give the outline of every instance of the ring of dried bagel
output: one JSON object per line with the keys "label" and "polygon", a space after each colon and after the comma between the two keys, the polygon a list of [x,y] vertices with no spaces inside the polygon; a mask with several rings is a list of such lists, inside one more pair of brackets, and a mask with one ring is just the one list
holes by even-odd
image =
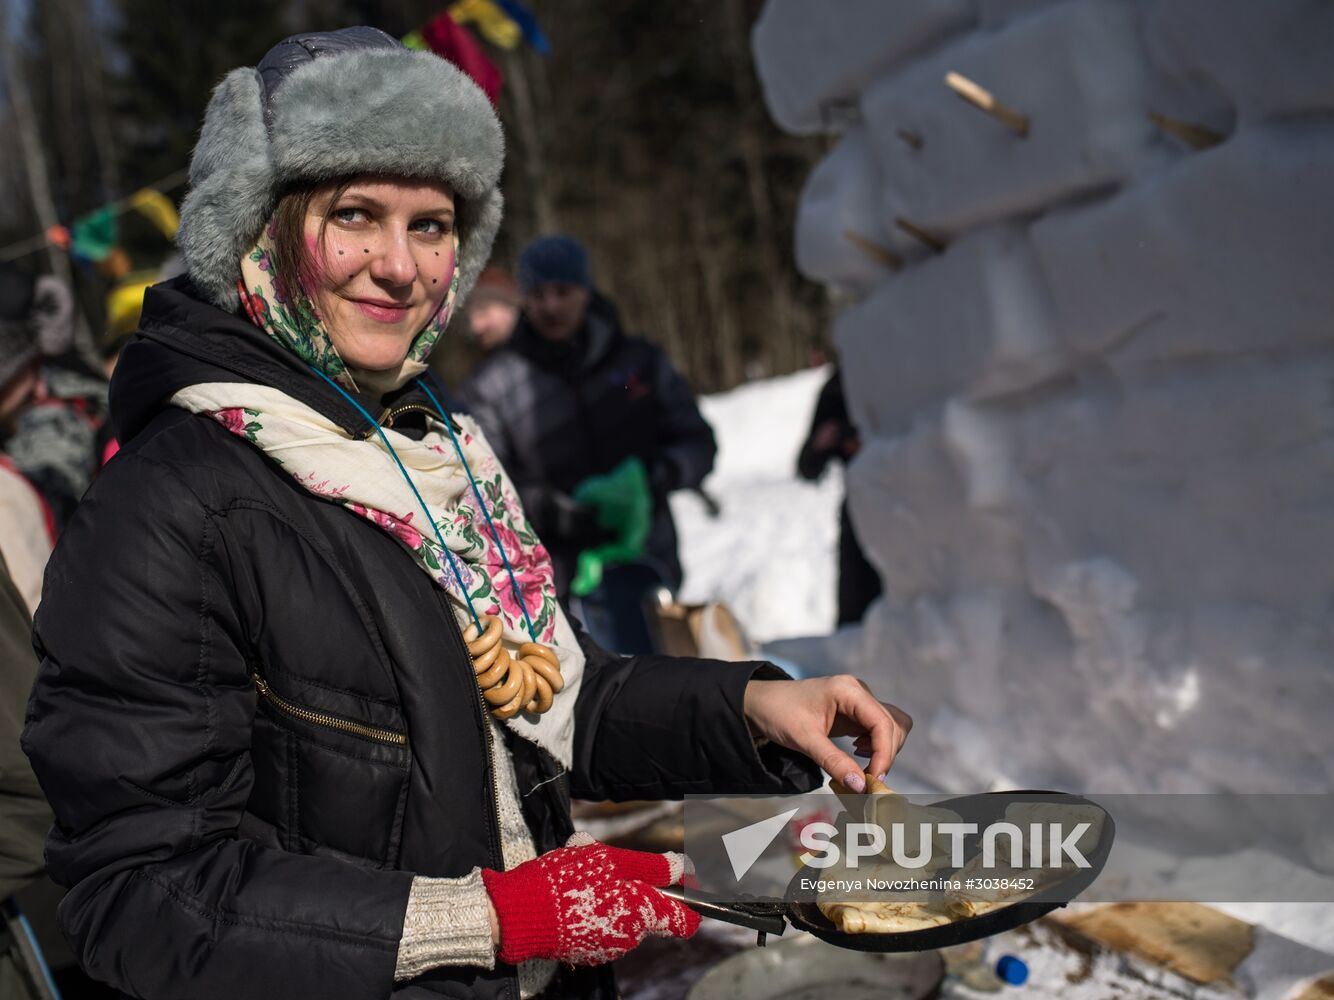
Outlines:
{"label": "ring of dried bagel", "polygon": [[520,645],[517,656],[512,656],[502,643],[503,624],[497,616],[482,616],[480,633],[476,623],[469,625],[462,635],[473,662],[476,679],[483,696],[496,718],[505,720],[522,711],[534,714],[542,714],[549,710],[564,685],[557,656],[551,648],[541,643],[531,642]]}

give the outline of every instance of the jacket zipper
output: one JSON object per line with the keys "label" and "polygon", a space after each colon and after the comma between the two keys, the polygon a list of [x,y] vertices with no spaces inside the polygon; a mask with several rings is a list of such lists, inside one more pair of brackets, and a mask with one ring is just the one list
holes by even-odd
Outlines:
{"label": "jacket zipper", "polygon": [[[413,403],[400,406],[387,408],[380,415],[378,419],[379,424],[384,427],[392,427],[395,419],[404,414],[412,412],[420,412],[431,417],[439,417],[434,409],[421,404]],[[457,433],[462,433],[462,428],[454,419],[452,414],[446,413],[453,430]],[[375,433],[373,428],[365,434],[366,438]]]}
{"label": "jacket zipper", "polygon": [[306,722],[384,743],[403,746],[407,743],[406,735],[395,731],[366,725],[323,713],[317,712],[295,705],[273,692],[265,680],[257,672],[254,676],[255,687],[259,695],[281,712]]}
{"label": "jacket zipper", "polygon": [[[490,786],[491,821],[488,832],[493,855],[502,871],[505,864],[502,847],[499,841],[499,791],[494,749],[494,737],[488,716],[489,708],[479,687],[474,683],[480,723],[484,736],[487,750],[486,765],[491,777]],[[466,663],[471,666],[472,659],[453,611],[448,605],[448,598],[445,598],[445,615],[448,620],[451,633],[455,638]],[[517,974],[508,983],[505,992],[506,996],[517,995]],[[510,989],[510,984],[516,988]]]}

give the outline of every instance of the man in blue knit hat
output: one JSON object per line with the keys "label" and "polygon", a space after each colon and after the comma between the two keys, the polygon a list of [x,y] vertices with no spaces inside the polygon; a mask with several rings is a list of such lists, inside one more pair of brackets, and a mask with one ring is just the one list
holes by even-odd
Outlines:
{"label": "man in blue knit hat", "polygon": [[527,246],[520,257],[518,279],[524,299],[525,314],[542,337],[553,342],[563,342],[572,338],[582,326],[592,299],[592,278],[587,252],[580,242],[569,236],[555,235],[537,239]]}
{"label": "man in blue knit hat", "polygon": [[[517,277],[525,305],[510,343],[489,356],[463,386],[462,393],[520,493],[529,517],[552,556],[559,591],[586,591],[596,584],[604,553],[624,560],[640,549],[637,561],[649,563],[672,589],[679,588],[682,577],[675,530],[666,498],[672,490],[697,487],[712,468],[716,447],[712,431],[701,415],[689,386],[661,349],[645,340],[625,333],[614,305],[595,289],[587,249],[571,236],[551,235],[534,240],[520,255]],[[644,491],[642,530],[635,515],[640,488]]]}

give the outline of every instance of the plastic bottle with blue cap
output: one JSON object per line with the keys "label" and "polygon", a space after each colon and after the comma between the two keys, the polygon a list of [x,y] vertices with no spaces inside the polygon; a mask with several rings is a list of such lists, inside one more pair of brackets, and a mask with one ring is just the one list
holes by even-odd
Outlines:
{"label": "plastic bottle with blue cap", "polygon": [[993,965],[988,956],[988,944],[984,941],[975,941],[942,950],[942,956],[946,965],[947,974],[970,989],[979,992],[1000,992],[1007,986],[1021,986],[1027,981],[1029,973],[1027,965],[1023,960],[1012,954],[1001,954]]}

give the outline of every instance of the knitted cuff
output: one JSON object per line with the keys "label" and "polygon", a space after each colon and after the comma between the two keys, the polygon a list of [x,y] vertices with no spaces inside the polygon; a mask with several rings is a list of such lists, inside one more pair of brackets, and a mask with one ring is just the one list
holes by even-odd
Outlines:
{"label": "knitted cuff", "polygon": [[500,960],[514,964],[535,958],[553,958],[559,946],[559,923],[551,895],[552,887],[536,875],[536,870],[528,865],[506,872],[482,869],[481,876],[495,908],[500,926]]}
{"label": "knitted cuff", "polygon": [[415,877],[412,882],[398,954],[394,980],[408,979],[441,965],[471,965],[491,969],[495,963],[488,904],[488,893],[477,868],[462,878],[435,878]]}

